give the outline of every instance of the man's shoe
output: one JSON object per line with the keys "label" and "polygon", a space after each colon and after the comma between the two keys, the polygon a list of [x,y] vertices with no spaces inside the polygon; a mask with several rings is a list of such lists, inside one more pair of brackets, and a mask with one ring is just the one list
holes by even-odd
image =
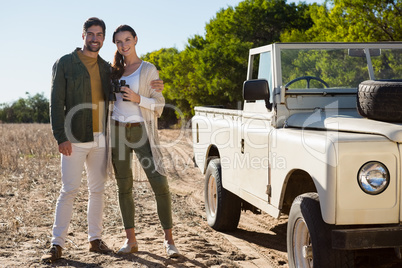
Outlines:
{"label": "man's shoe", "polygon": [[112,251],[101,239],[97,239],[97,240],[90,241],[89,250],[90,252],[94,252],[104,254],[111,253]]}
{"label": "man's shoe", "polygon": [[61,258],[62,252],[62,247],[61,247],[58,245],[52,244],[52,245],[48,252],[42,256],[41,261],[44,262],[52,262]]}
{"label": "man's shoe", "polygon": [[175,246],[176,245],[169,244],[167,240],[165,240],[164,243],[164,247],[166,251],[168,257],[171,258],[178,258],[180,254],[178,250]]}

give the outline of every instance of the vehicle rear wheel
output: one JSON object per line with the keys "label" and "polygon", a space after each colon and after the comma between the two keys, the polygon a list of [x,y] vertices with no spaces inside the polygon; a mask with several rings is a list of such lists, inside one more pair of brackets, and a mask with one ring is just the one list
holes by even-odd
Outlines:
{"label": "vehicle rear wheel", "polygon": [[352,251],[340,250],[332,250],[331,233],[334,226],[327,224],[323,221],[317,193],[307,193],[297,197],[292,204],[289,216],[287,231],[287,249],[288,253],[289,267],[294,268],[316,267],[337,268],[350,268],[354,267],[354,255]]}
{"label": "vehicle rear wheel", "polygon": [[402,122],[402,80],[377,81],[369,80],[359,83],[357,99],[357,106],[359,114],[366,118],[388,122]]}
{"label": "vehicle rear wheel", "polygon": [[218,231],[231,231],[236,229],[239,222],[241,211],[241,202],[240,198],[223,188],[222,184],[220,159],[214,159],[209,162],[205,177],[205,183],[204,194],[206,215],[209,226]]}

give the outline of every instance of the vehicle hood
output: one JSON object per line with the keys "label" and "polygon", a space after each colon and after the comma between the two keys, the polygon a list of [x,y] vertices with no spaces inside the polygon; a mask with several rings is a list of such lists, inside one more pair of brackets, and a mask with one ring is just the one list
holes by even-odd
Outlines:
{"label": "vehicle hood", "polygon": [[292,127],[314,129],[330,130],[346,132],[350,132],[372,134],[381,135],[395,142],[402,143],[402,124],[385,122],[373,120],[361,117],[356,111],[346,112],[342,114],[328,112],[320,110],[314,111],[316,112],[292,114],[286,121],[285,127]]}

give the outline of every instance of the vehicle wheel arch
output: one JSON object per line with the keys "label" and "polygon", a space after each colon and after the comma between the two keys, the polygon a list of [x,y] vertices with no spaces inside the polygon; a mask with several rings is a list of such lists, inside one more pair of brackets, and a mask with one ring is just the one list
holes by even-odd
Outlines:
{"label": "vehicle wheel arch", "polygon": [[292,204],[294,199],[298,196],[305,193],[312,192],[318,192],[313,178],[307,171],[300,169],[294,169],[289,171],[283,184],[282,192],[281,196],[280,205],[281,212],[288,215]]}
{"label": "vehicle wheel arch", "polygon": [[204,173],[205,175],[209,162],[213,159],[220,158],[220,154],[217,146],[213,144],[212,145],[211,144],[207,150],[206,157],[206,159],[204,169],[203,175]]}

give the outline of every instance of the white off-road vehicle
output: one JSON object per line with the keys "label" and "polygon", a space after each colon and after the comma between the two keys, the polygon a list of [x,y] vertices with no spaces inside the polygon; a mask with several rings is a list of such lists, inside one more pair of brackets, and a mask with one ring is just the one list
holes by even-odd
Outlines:
{"label": "white off-road vehicle", "polygon": [[258,209],[278,218],[283,213],[288,215],[287,246],[290,267],[354,267],[354,257],[356,250],[372,248],[395,248],[398,255],[402,244],[401,212],[402,164],[402,79],[402,54],[402,42],[397,42],[376,43],[277,43],[250,50],[247,79],[243,86],[244,101],[242,111],[209,107],[196,107],[192,123],[193,147],[196,164],[205,175],[205,204],[208,223],[214,229],[224,231],[236,229],[242,209]]}

